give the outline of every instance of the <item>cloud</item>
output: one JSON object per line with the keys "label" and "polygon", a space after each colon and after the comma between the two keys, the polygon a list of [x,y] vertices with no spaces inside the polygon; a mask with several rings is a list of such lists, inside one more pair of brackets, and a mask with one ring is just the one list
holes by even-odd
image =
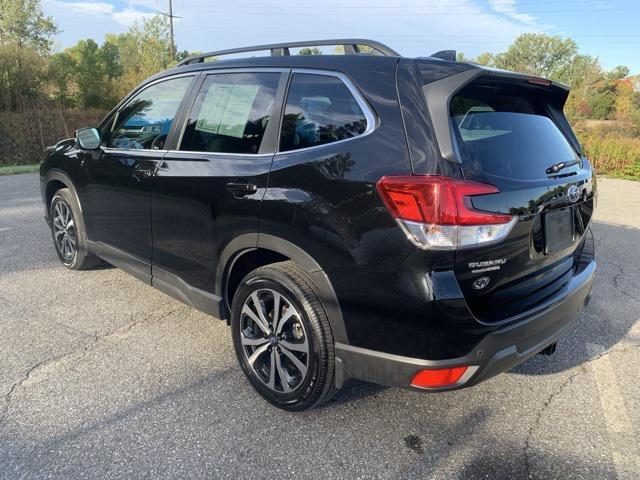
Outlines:
{"label": "cloud", "polygon": [[112,15],[113,19],[119,23],[129,26],[137,22],[141,23],[144,20],[154,15],[154,13],[148,12],[142,12],[138,10],[131,8],[126,8],[119,12],[114,12]]}
{"label": "cloud", "polygon": [[489,0],[489,3],[493,11],[504,15],[511,19],[512,19],[527,25],[536,25],[537,19],[532,15],[524,13],[519,13],[516,9],[516,0]]}
{"label": "cloud", "polygon": [[105,2],[74,2],[59,0],[45,0],[43,3],[47,9],[57,11],[55,17],[63,16],[62,12],[70,12],[91,17],[101,17],[105,19],[109,19],[121,25],[130,26],[137,22],[140,22],[154,14],[153,12],[139,10],[130,5],[134,3],[142,4],[145,0],[135,0],[122,10],[117,10],[113,4]]}
{"label": "cloud", "polygon": [[158,1],[160,0],[128,0],[128,5],[132,7],[139,6],[144,7],[151,10],[158,10],[162,6],[166,8],[166,0]]}
{"label": "cloud", "polygon": [[65,7],[69,8],[69,9],[84,13],[91,15],[108,15],[112,14],[114,9],[113,5],[108,3],[92,2],[54,2],[57,3],[63,3]]}

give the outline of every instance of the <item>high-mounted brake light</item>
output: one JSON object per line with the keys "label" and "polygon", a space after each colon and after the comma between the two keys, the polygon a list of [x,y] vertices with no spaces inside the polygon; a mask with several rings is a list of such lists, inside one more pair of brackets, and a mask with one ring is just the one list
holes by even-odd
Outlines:
{"label": "high-mounted brake light", "polygon": [[500,192],[495,186],[464,180],[439,176],[408,176],[385,176],[376,183],[378,190],[389,211],[403,228],[412,242],[424,249],[452,249],[470,247],[500,241],[508,235],[518,218],[510,215],[475,210],[471,202],[471,196],[493,194]]}
{"label": "high-mounted brake light", "polygon": [[529,83],[538,85],[549,86],[551,85],[551,81],[546,79],[534,77],[535,78],[530,78],[526,81]]}

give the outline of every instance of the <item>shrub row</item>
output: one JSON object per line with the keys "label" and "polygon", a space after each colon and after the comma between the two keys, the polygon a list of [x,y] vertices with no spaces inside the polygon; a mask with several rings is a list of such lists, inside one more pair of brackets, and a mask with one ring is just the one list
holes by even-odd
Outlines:
{"label": "shrub row", "polygon": [[597,130],[582,130],[577,133],[586,155],[592,162],[598,174],[640,180],[640,138],[626,135],[622,133],[608,133]]}
{"label": "shrub row", "polygon": [[0,112],[0,165],[22,165],[38,163],[42,159],[45,148],[58,142],[59,140],[73,136],[76,129],[87,126],[96,126],[106,114],[105,110],[93,109],[84,110],[51,108],[45,104],[40,108],[34,108],[18,112]]}

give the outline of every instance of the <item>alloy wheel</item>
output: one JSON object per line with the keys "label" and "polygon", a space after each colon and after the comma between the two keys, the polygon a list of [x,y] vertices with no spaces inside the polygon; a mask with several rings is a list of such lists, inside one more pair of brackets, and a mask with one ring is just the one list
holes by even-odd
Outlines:
{"label": "alloy wheel", "polygon": [[66,263],[72,262],[76,254],[77,246],[76,227],[70,207],[65,201],[61,200],[55,204],[53,215],[53,234],[56,247]]}
{"label": "alloy wheel", "polygon": [[309,365],[309,345],[308,336],[299,313],[288,298],[280,293],[270,289],[257,289],[246,298],[241,311],[240,324],[240,340],[246,361],[255,374],[266,387],[277,393],[290,393],[297,389],[304,381]]}

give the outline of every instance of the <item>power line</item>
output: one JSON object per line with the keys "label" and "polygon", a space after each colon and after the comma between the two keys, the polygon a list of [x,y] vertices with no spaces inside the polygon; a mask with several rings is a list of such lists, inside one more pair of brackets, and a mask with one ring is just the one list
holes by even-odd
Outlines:
{"label": "power line", "polygon": [[[460,11],[454,12],[427,12],[419,11],[408,13],[382,12],[369,12],[365,11],[351,12],[341,12],[340,16],[375,17],[403,17],[407,16],[432,17],[467,16],[477,16],[483,14],[503,14],[503,12],[486,12],[479,10],[464,12]],[[228,15],[245,15],[248,13],[256,13],[262,15],[269,15],[282,17],[293,16],[302,16],[307,17],[311,15],[318,15],[323,8],[309,8],[306,12],[280,11],[272,9],[258,10],[254,7],[243,11],[242,9],[224,10],[216,8],[211,9],[206,7],[190,7],[190,11],[200,12],[221,13]],[[577,14],[576,9],[569,10],[542,10],[527,12],[513,12],[524,15],[557,14]],[[600,13],[627,10],[623,8],[600,8],[598,9],[580,9],[579,14],[594,13]]]}
{"label": "power line", "polygon": [[[523,5],[528,5],[545,7],[554,5],[556,2],[541,2],[538,0],[527,1],[521,0],[515,4],[510,1],[500,2],[496,2],[492,4],[476,4],[471,2],[455,3],[429,3],[405,4],[395,3],[392,5],[380,5],[360,4],[356,5],[332,4],[324,4],[320,7],[315,7],[316,9],[320,8],[332,11],[336,9],[356,9],[362,11],[373,9],[382,9],[427,8],[435,8],[440,7],[444,8],[459,7],[517,7]],[[278,12],[286,14],[286,10],[298,9],[309,10],[314,8],[307,5],[275,4],[260,4],[258,5],[247,5],[227,6],[214,7],[214,9],[220,11],[225,9],[233,11],[245,9],[245,10],[262,9],[283,9]],[[575,3],[591,8],[611,5],[611,2],[604,2],[596,1],[588,3],[584,0],[564,0],[562,4]],[[191,2],[190,7],[203,7],[208,8],[212,5],[207,2],[203,3]],[[635,3],[637,0],[620,0]],[[579,7],[579,11],[583,11]]]}
{"label": "power line", "polygon": [[[417,32],[415,33],[376,33],[358,34],[351,32],[350,36],[367,38],[370,37],[383,36],[387,38],[403,38],[401,37],[427,39],[431,40],[444,38],[449,40],[470,39],[475,42],[478,38],[501,39],[505,39],[510,42],[518,36],[514,34],[506,35],[464,34],[426,34]],[[551,34],[551,36],[572,39],[576,38],[597,39],[620,39],[620,42],[626,42],[626,39],[640,39],[640,33],[626,34],[586,34],[582,35],[578,34]],[[271,30],[249,28],[245,29],[234,27],[216,27],[214,31],[228,31],[237,33],[243,35],[250,31],[253,33],[283,33],[282,30],[275,29]],[[316,36],[320,37],[325,36],[344,36],[346,31],[339,31],[333,32],[325,30],[317,32],[307,30],[299,31],[286,30],[287,34]],[[211,30],[211,26],[196,23],[188,26],[189,29],[205,30]],[[504,40],[498,40],[490,43],[502,43]],[[536,33],[534,32],[521,32],[524,33]]]}

